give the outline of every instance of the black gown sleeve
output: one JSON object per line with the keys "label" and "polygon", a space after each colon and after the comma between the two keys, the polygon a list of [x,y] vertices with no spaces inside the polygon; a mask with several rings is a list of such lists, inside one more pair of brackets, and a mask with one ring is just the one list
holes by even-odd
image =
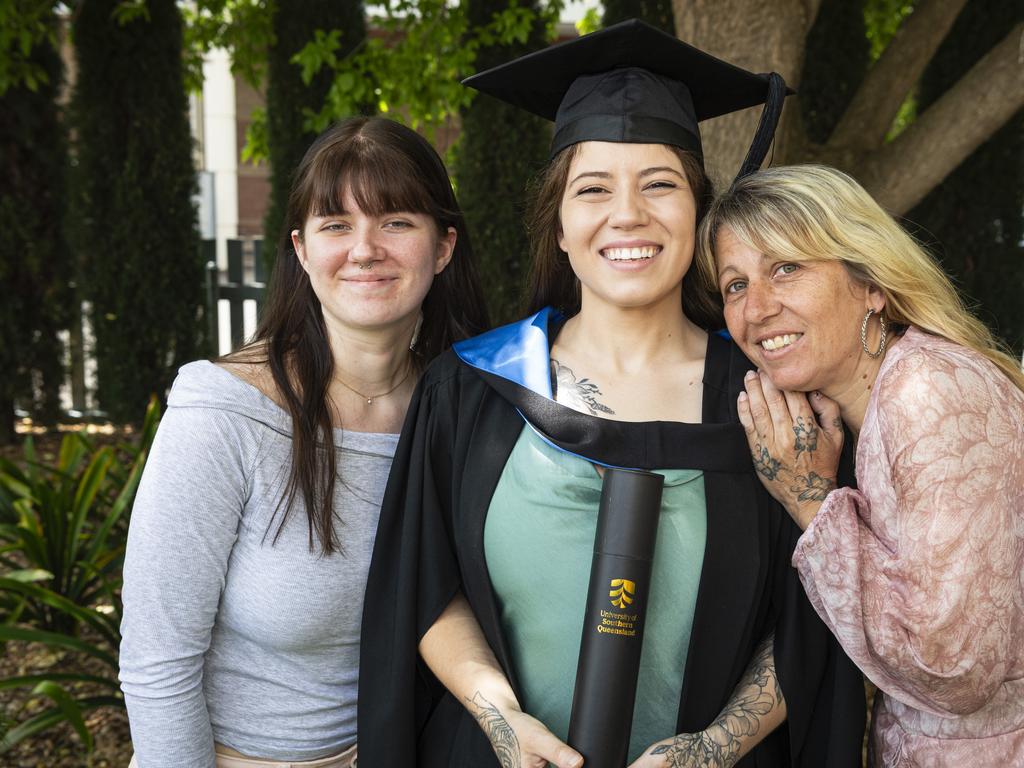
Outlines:
{"label": "black gown sleeve", "polygon": [[[781,507],[777,541],[775,602],[778,607],[775,631],[775,655],[776,673],[787,703],[787,734],[790,747],[790,765],[796,768],[814,768],[818,766],[841,768],[858,768],[862,765],[861,746],[866,723],[866,707],[862,675],[815,612],[806,596],[796,570],[791,564],[792,554],[801,532]],[[840,484],[852,476],[852,457],[845,450],[839,473]]]}
{"label": "black gown sleeve", "polygon": [[[787,704],[787,720],[738,763],[736,768],[860,768],[862,743],[866,714],[862,676],[821,621],[807,599],[791,559],[800,531],[786,512],[761,485],[752,466],[727,485],[730,492],[745,484],[752,485],[752,495],[742,503],[751,507],[757,517],[742,530],[758,528],[768,566],[765,576],[767,583],[759,605],[767,610],[753,610],[744,653],[733,661],[730,684],[719,686],[719,694],[726,697],[748,662],[754,648],[767,633],[774,630],[774,656],[776,673]],[[715,386],[705,392],[705,422],[738,423],[735,405],[745,372],[753,367],[735,346],[713,337],[709,343],[708,369],[724,373],[709,377]],[[840,484],[852,477],[852,454],[845,450],[839,476]],[[723,702],[716,704],[715,714],[708,712],[686,724],[701,723],[716,715]],[[742,531],[738,525],[731,535],[730,546],[734,546]],[[705,624],[704,631],[714,633],[713,625]],[[702,659],[714,659],[712,652],[705,652]],[[738,565],[732,579],[740,576]],[[728,667],[726,658],[718,661]],[[687,708],[695,714],[700,708]]]}
{"label": "black gown sleeve", "polygon": [[358,721],[359,763],[379,768],[415,766],[418,735],[444,690],[419,659],[417,648],[420,640],[460,588],[461,582],[449,528],[452,497],[454,436],[457,428],[454,390],[457,371],[450,356],[441,358],[429,369],[414,393],[395,456],[384,499],[367,584],[361,631]]}

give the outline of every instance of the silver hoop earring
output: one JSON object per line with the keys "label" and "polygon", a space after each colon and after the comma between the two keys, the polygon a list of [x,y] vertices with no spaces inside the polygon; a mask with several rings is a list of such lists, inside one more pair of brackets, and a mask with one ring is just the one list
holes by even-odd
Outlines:
{"label": "silver hoop earring", "polygon": [[874,352],[870,351],[867,344],[867,332],[868,322],[871,316],[875,313],[875,309],[869,309],[863,318],[860,335],[862,347],[865,354],[874,359],[880,357],[885,351],[887,339],[887,324],[883,314],[879,313],[880,333],[880,340],[878,349]]}

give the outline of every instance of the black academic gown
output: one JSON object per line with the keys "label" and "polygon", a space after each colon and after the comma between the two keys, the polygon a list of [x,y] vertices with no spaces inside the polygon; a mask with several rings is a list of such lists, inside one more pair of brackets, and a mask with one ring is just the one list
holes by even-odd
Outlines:
{"label": "black academic gown", "polygon": [[[523,427],[524,416],[559,447],[607,464],[648,468],[681,467],[702,468],[693,456],[703,454],[707,515],[706,547],[679,705],[677,732],[696,732],[708,726],[720,712],[746,668],[759,641],[774,629],[776,670],[787,702],[789,719],[738,764],[745,767],[860,768],[865,713],[862,679],[809,605],[789,560],[800,531],[763,489],[752,467],[734,405],[749,363],[731,342],[712,334],[705,366],[702,425],[612,423],[573,412],[497,375],[471,367],[449,350],[427,370],[413,397],[385,495],[369,577],[362,626],[358,726],[360,764],[373,768],[497,768],[497,761],[484,734],[462,705],[442,688],[416,654],[418,642],[459,589],[465,594],[495,655],[518,694],[518,687],[484,556],[484,524],[493,491]],[[684,464],[662,463],[680,441],[694,446]],[[496,357],[515,358],[506,347]]]}

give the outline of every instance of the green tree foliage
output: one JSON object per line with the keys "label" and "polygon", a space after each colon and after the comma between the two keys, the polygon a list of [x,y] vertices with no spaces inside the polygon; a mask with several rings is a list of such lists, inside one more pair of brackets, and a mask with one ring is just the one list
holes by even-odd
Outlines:
{"label": "green tree foliage", "polygon": [[54,2],[50,0],[0,0],[0,97],[10,88],[23,86],[34,92],[44,85],[53,85],[53,71],[38,53],[41,48],[57,48],[56,27],[54,23]]}
{"label": "green tree foliage", "polygon": [[182,20],[175,0],[150,0],[140,13],[115,15],[123,5],[116,0],[91,0],[78,6],[73,29],[78,72],[74,100],[78,163],[73,176],[77,208],[75,229],[84,295],[92,304],[99,405],[115,420],[129,422],[140,417],[152,392],[163,396],[178,366],[193,358],[200,348],[203,267],[198,248],[193,201],[194,173],[182,67]]}
{"label": "green tree foliage", "polygon": [[[529,259],[529,249],[523,222],[525,193],[529,180],[546,161],[551,129],[546,122],[496,99],[480,94],[461,113],[461,136],[454,158],[453,171],[457,181],[459,201],[464,211],[477,258],[492,320],[501,323],[515,320],[520,310],[522,288]],[[546,42],[545,27],[539,14],[525,43],[483,45],[477,52],[474,68],[482,70],[544,46]],[[467,7],[470,26],[482,27],[493,21],[495,14],[508,6],[507,0],[469,0]]]}
{"label": "green tree foliage", "polygon": [[258,91],[262,86],[267,64],[267,52],[274,40],[271,14],[274,0],[197,0],[180,5],[185,22],[184,41],[185,80],[188,91],[200,93],[203,85],[203,57],[214,48],[223,48],[230,52],[232,73],[242,78]]}
{"label": "green tree foliage", "polygon": [[671,0],[605,0],[602,21],[604,28],[631,18],[638,18],[671,34],[675,35],[675,23]]}
{"label": "green tree foliage", "polygon": [[[451,4],[446,0],[389,0],[373,9],[381,13],[371,18],[375,33],[349,56],[341,55],[339,34],[318,32],[293,58],[301,66],[304,83],[326,70],[331,73],[332,82],[321,110],[306,114],[306,126],[317,133],[336,120],[361,111],[366,105],[414,127],[434,139],[438,130],[450,127],[451,118],[472,101],[473,91],[461,85],[461,80],[475,71],[475,59],[482,46],[527,44],[539,16],[533,7],[511,0],[500,4],[501,10],[482,26],[469,24],[469,0]],[[562,0],[550,0],[541,15],[550,40]],[[258,159],[264,156],[264,147],[251,146],[249,154]]]}
{"label": "green tree foliage", "polygon": [[[1021,299],[1024,294],[1024,192],[1021,175],[1024,146],[1024,112],[1019,111],[1006,126],[981,146],[908,214],[908,220],[922,229],[916,233],[941,259],[946,270],[957,279],[966,296],[979,303],[979,316],[1020,355],[1024,344],[1024,315],[1021,311]],[[935,100],[1023,17],[1020,0],[974,0],[968,3],[926,71],[918,93],[922,110]]]}
{"label": "green tree foliage", "polygon": [[[366,35],[363,2],[327,0],[274,0],[272,14],[273,43],[269,49],[267,75],[266,139],[271,171],[271,192],[268,211],[264,223],[264,231],[268,246],[265,250],[268,259],[273,261],[277,240],[280,236],[292,174],[318,130],[308,124],[309,115],[321,109],[333,82],[331,71],[323,69],[304,78],[303,68],[295,61],[296,54],[319,35],[329,34],[335,45],[334,52],[340,58],[347,56],[362,43]],[[350,114],[366,111],[357,104]]]}
{"label": "green tree foliage", "polygon": [[63,373],[57,330],[63,327],[70,310],[68,283],[72,271],[63,232],[65,201],[66,141],[56,100],[62,77],[62,63],[54,45],[56,20],[51,13],[46,34],[39,34],[24,57],[19,43],[17,48],[22,69],[35,74],[3,90],[0,96],[0,233],[0,339],[0,445],[14,441],[14,401],[31,409],[35,418],[53,422],[59,410],[58,389]]}

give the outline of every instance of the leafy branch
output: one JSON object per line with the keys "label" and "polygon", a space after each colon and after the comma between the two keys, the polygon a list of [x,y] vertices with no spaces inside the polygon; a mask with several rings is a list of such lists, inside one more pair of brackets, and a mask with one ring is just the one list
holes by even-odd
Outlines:
{"label": "leafy branch", "polygon": [[[513,1],[486,25],[471,26],[466,1],[451,6],[446,0],[389,0],[380,5],[370,24],[376,31],[348,56],[340,56],[341,30],[317,30],[314,37],[292,59],[307,84],[323,70],[332,72],[332,83],[321,110],[305,110],[305,127],[312,132],[323,131],[332,121],[366,110],[366,105],[423,131],[430,138],[471,102],[474,93],[459,83],[472,72],[479,49],[496,45],[526,44],[539,17],[551,32],[563,2],[550,2],[539,12]],[[244,159],[258,161],[266,158],[264,115],[256,115],[248,133]]]}

